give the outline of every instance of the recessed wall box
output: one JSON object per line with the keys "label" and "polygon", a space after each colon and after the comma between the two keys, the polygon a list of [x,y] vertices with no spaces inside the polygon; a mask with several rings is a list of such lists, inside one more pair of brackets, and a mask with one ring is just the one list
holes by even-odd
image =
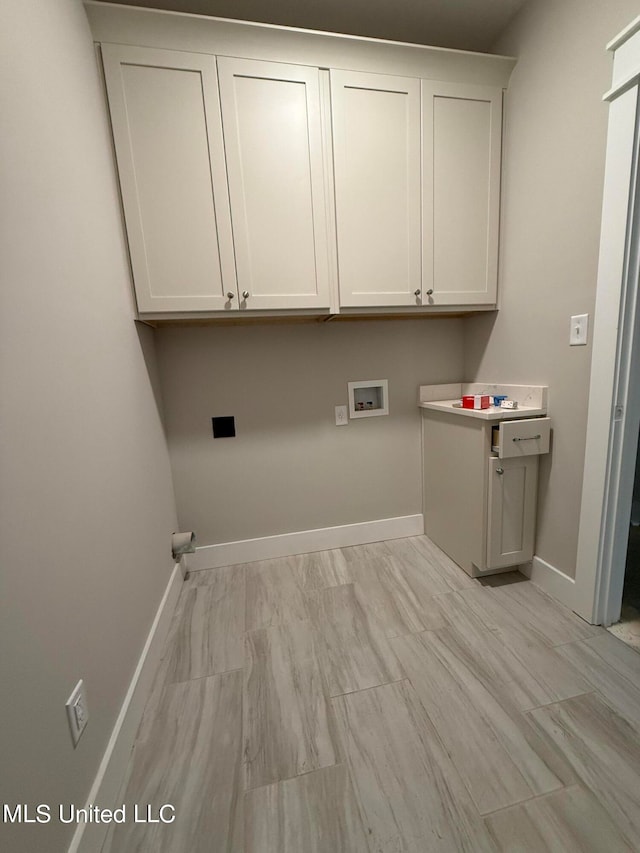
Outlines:
{"label": "recessed wall box", "polygon": [[235,416],[222,416],[220,417],[212,417],[213,438],[235,437],[236,433],[235,428]]}
{"label": "recessed wall box", "polygon": [[358,418],[385,415],[389,414],[388,401],[388,380],[367,380],[348,383],[349,413],[349,418]]}

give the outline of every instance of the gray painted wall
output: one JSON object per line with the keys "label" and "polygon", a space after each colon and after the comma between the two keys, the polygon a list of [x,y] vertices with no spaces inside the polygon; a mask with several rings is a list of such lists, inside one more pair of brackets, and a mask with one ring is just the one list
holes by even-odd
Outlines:
{"label": "gray painted wall", "polygon": [[[4,0],[0,7],[0,84],[3,132],[0,136],[1,229],[0,346],[0,683],[2,687],[2,725],[0,729],[1,802],[84,805],[172,567],[168,541],[176,520],[166,442],[149,372],[153,370],[153,339],[149,329],[136,333],[111,150],[91,38],[82,6],[75,0]],[[1,849],[18,853],[66,851],[74,827],[53,823],[41,826],[3,825]],[[69,738],[64,703],[80,676],[87,686],[90,720],[76,751]]]}
{"label": "gray painted wall", "polygon": [[465,320],[466,374],[469,379],[498,378],[503,382],[548,384],[554,425],[552,452],[541,464],[536,555],[572,577],[575,572],[586,428],[591,347],[568,347],[569,315],[588,312],[592,321],[595,298],[608,107],[600,98],[611,85],[611,58],[604,45],[639,13],[635,0],[610,0],[606,3],[580,0],[538,0],[526,4],[494,48],[496,52],[515,55],[518,59],[506,97],[506,118],[502,204],[500,279],[501,311],[496,315]]}
{"label": "gray painted wall", "polygon": [[[161,329],[158,333],[158,350],[167,416],[167,428],[181,528],[194,529],[202,545],[419,513],[422,509],[420,430],[417,396],[419,384],[459,381],[463,370],[462,320],[450,319],[232,327]],[[335,427],[333,406],[347,403],[347,381],[389,379],[390,416],[351,420],[348,426]],[[213,440],[210,418],[219,415],[236,416],[237,438]]]}
{"label": "gray painted wall", "polygon": [[[172,566],[167,547],[176,519],[155,374],[153,333],[131,323],[132,306],[109,139],[88,29],[78,0],[5,0],[0,9],[2,117],[7,132],[0,136],[2,196],[0,319],[0,637],[3,704],[0,750],[2,801],[84,803]],[[593,310],[607,112],[599,97],[609,84],[610,63],[603,44],[637,14],[636,3],[537,0],[525,7],[495,50],[520,56],[507,100],[500,315],[458,320],[162,330],[157,335],[181,525],[197,529],[202,544],[420,512],[420,422],[415,403],[418,384],[460,379],[466,344],[466,377],[550,384],[555,431],[553,453],[542,467],[538,555],[564,571],[574,573],[583,459],[590,349],[568,349],[568,315]],[[333,426],[333,406],[346,402],[347,380],[389,378],[391,416]],[[3,844],[15,851],[65,850],[73,827],[3,827]],[[63,704],[79,676],[86,680],[92,718],[77,750],[71,748]],[[236,414],[238,438],[212,441],[210,416]]]}

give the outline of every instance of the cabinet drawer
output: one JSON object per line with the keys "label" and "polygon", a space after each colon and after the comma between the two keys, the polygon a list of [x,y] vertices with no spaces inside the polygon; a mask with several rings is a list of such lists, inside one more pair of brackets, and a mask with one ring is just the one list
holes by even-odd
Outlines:
{"label": "cabinet drawer", "polygon": [[499,433],[498,454],[500,458],[509,458],[545,454],[549,452],[551,418],[545,417],[505,421],[500,424]]}

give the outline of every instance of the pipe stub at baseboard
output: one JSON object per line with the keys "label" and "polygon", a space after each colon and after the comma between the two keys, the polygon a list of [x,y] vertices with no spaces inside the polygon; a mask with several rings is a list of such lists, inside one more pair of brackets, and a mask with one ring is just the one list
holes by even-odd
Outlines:
{"label": "pipe stub at baseboard", "polygon": [[195,533],[191,531],[185,532],[176,532],[172,534],[171,546],[173,558],[178,561],[182,555],[189,553],[194,553],[196,548],[195,544],[196,540]]}

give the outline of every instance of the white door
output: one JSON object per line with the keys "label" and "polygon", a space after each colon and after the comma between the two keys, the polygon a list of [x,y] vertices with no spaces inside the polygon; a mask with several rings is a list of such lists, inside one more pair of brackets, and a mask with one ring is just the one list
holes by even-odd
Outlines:
{"label": "white door", "polygon": [[487,568],[492,569],[513,566],[529,561],[533,555],[535,528],[538,464],[539,456],[526,456],[521,458],[500,459],[495,457],[489,458],[487,560]]}
{"label": "white door", "polygon": [[219,57],[218,68],[241,309],[328,308],[330,304],[326,199],[323,161],[319,69],[269,62]]}
{"label": "white door", "polygon": [[421,305],[420,210],[420,85],[417,79],[394,77],[383,75],[331,70],[331,87],[340,302],[342,306],[402,306]]}
{"label": "white door", "polygon": [[206,55],[104,43],[102,53],[138,308],[141,313],[227,310],[238,305],[215,59]]}
{"label": "white door", "polygon": [[497,276],[502,109],[502,89],[443,83],[423,80],[422,85],[423,135],[423,290],[432,305],[494,304],[497,296]]}
{"label": "white door", "polygon": [[575,587],[571,604],[577,613],[588,621],[607,626],[619,620],[622,602],[640,412],[640,177],[638,145],[640,118],[638,107],[640,72],[640,27],[636,20],[608,45],[608,49],[614,51],[613,86],[604,98],[610,103],[597,287],[594,317],[589,401]]}

